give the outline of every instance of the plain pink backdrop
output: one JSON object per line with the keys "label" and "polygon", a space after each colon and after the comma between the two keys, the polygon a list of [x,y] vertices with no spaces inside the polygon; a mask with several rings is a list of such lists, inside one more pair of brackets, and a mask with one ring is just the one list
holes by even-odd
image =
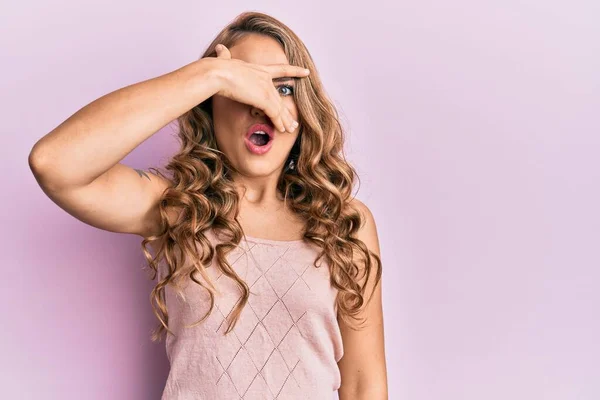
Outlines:
{"label": "plain pink backdrop", "polygon": [[[431,400],[590,400],[600,398],[600,216],[597,208],[600,203],[600,5],[594,1],[523,1],[484,2],[461,0],[450,2],[368,2],[294,2],[255,1],[250,9],[271,13],[295,30],[308,46],[348,133],[348,157],[357,167],[362,182],[357,196],[371,208],[377,221],[384,265],[383,288],[390,399]],[[169,371],[163,345],[149,342],[150,330],[156,323],[148,298],[152,284],[143,271],[140,238],[97,230],[78,221],[52,203],[38,187],[28,167],[27,156],[34,142],[90,101],[120,87],[172,71],[196,59],[220,29],[247,7],[241,2],[70,1],[5,3],[0,11],[2,144],[1,251],[0,303],[2,307],[1,369],[2,398],[13,399],[158,399]],[[176,148],[172,125],[153,136],[125,159],[126,164],[140,168],[163,165]]]}

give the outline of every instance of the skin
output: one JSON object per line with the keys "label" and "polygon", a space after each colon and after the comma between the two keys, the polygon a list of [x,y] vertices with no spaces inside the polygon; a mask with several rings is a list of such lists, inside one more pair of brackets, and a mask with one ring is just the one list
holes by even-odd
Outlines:
{"label": "skin", "polygon": [[[384,338],[384,328],[382,304],[382,278],[375,289],[371,299],[358,315],[366,319],[365,325],[358,330],[353,330],[338,317],[344,349],[344,355],[338,363],[341,375],[342,384],[338,391],[339,400],[387,400],[388,396]],[[363,216],[365,222],[359,230],[357,235],[373,253],[381,257],[376,224],[373,215],[365,204],[355,199],[353,203]],[[374,285],[374,267],[366,288],[365,301],[370,296]]]}
{"label": "skin", "polygon": [[[300,129],[289,132],[275,131],[275,141],[271,150],[263,156],[252,155],[244,146],[243,137],[248,127],[255,122],[269,122],[263,111],[218,95],[219,83],[206,63],[194,62],[170,73],[116,90],[88,104],[38,141],[29,155],[29,165],[39,185],[51,200],[74,217],[87,224],[107,231],[136,234],[144,238],[158,233],[160,224],[159,198],[170,182],[150,172],[132,168],[119,161],[166,124],[208,97],[214,95],[213,111],[217,144],[239,171],[233,178],[240,191],[240,223],[247,235],[278,240],[293,240],[301,238],[304,224],[284,206],[276,191],[276,183]],[[380,282],[372,299],[361,313],[367,320],[366,326],[356,331],[339,320],[345,354],[338,364],[342,379],[339,400],[387,400],[387,382],[384,352],[383,320]],[[282,49],[274,39],[259,35],[249,35],[226,51],[229,56],[258,64],[289,63]],[[369,209],[357,199],[352,202],[363,215],[365,221],[357,235],[373,253],[380,255],[375,221]],[[281,89],[282,100],[294,118],[298,118],[296,105],[288,89]],[[169,218],[173,223],[179,216],[177,210],[169,210]],[[365,292],[371,294],[372,279]],[[293,82],[275,82],[274,86]],[[274,231],[279,237],[270,237]],[[191,84],[196,90],[188,90]]]}
{"label": "skin", "polygon": [[[213,98],[213,118],[217,145],[239,172],[232,177],[240,192],[240,211],[239,220],[247,235],[278,240],[294,240],[302,237],[303,222],[286,207],[277,193],[276,186],[280,174],[285,165],[288,156],[299,134],[299,127],[291,132],[284,132],[274,129],[274,140],[271,148],[266,154],[258,155],[249,152],[244,142],[244,136],[249,127],[255,123],[267,123],[274,125],[261,109],[215,94]],[[251,34],[238,41],[230,48],[225,50],[225,56],[256,64],[290,64],[283,49],[275,39],[265,35]],[[294,78],[282,78],[273,83],[294,120],[298,120],[298,112],[293,96]],[[271,238],[272,232],[277,232],[278,238]]]}
{"label": "skin", "polygon": [[[216,139],[219,147],[241,172],[233,178],[240,188],[245,187],[246,191],[241,198],[240,221],[246,233],[251,236],[281,240],[301,238],[303,225],[289,210],[285,210],[276,192],[276,183],[289,153],[298,135],[299,129],[291,133],[275,131],[275,141],[271,150],[263,155],[254,155],[244,146],[243,137],[248,127],[256,122],[269,122],[262,110],[219,96],[215,96],[213,106]],[[338,364],[343,382],[338,393],[340,400],[383,400],[388,398],[384,343],[381,282],[376,288],[373,297],[360,314],[368,320],[362,329],[354,330],[338,318],[344,347],[344,355]],[[230,48],[231,57],[258,64],[289,63],[282,48],[273,38],[260,35],[250,35]],[[362,202],[354,199],[354,204],[364,217],[365,223],[357,235],[375,254],[380,255],[376,225],[372,213]],[[283,100],[294,118],[298,118],[296,105],[292,96],[284,96],[289,90],[281,89]],[[371,293],[373,282],[372,276],[367,287],[367,296]],[[271,238],[272,232],[277,232],[278,238]],[[294,84],[293,80],[284,83]]]}

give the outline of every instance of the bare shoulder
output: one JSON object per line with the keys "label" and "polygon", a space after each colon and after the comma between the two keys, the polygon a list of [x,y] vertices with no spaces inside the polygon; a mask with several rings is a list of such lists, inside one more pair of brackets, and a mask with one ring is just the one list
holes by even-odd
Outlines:
{"label": "bare shoulder", "polygon": [[[366,323],[359,329],[355,329],[338,316],[338,320],[344,346],[344,355],[338,363],[341,375],[341,385],[338,391],[340,400],[363,398],[376,399],[387,399],[387,376],[385,356],[384,331],[382,297],[381,268],[372,268],[369,277],[361,276],[360,280],[365,290],[366,301],[357,316]],[[375,221],[371,210],[361,201],[355,199],[350,203],[361,215],[361,225],[357,232],[357,238],[364,242],[368,249],[379,257],[379,249],[378,236]],[[364,263],[359,263],[360,268],[364,268]]]}
{"label": "bare shoulder", "polygon": [[357,238],[363,241],[369,249],[378,255],[380,252],[377,228],[374,216],[368,206],[358,199],[354,198],[350,203],[361,215],[362,219],[362,223],[357,234]]}

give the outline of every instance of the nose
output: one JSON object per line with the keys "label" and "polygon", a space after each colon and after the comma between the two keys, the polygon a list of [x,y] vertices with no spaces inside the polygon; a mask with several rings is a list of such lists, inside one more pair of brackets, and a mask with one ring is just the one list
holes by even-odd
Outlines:
{"label": "nose", "polygon": [[251,115],[254,117],[264,117],[265,115],[264,111],[260,109],[253,106],[251,108]]}

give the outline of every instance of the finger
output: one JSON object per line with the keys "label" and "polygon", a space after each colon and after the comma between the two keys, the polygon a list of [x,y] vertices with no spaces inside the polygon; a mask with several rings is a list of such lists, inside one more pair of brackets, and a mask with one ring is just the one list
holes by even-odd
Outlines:
{"label": "finger", "polygon": [[293,119],[290,114],[288,109],[287,108],[284,104],[282,104],[280,114],[283,122],[285,126],[286,131],[291,133],[294,129],[293,128]]}
{"label": "finger", "polygon": [[286,117],[284,108],[281,104],[281,102],[279,103],[279,107],[277,110],[277,118],[279,122],[278,122],[281,127],[280,131],[283,133],[288,129],[289,124]]}
{"label": "finger", "polygon": [[220,58],[227,59],[231,59],[231,54],[228,48],[222,44],[217,44],[217,45],[215,48],[215,49],[217,53],[217,57]]}
{"label": "finger", "polygon": [[272,122],[274,127],[281,132],[285,132],[285,125],[282,117],[282,113],[281,100],[278,94],[274,94],[275,90],[267,92],[269,93],[266,96],[266,104],[261,107]]}
{"label": "finger", "polygon": [[295,131],[298,126],[297,120],[296,122],[294,118],[294,117],[288,107],[284,105],[283,108],[283,113],[285,117],[286,125],[286,130],[291,133]]}
{"label": "finger", "polygon": [[310,70],[303,67],[293,65],[285,64],[273,64],[264,66],[265,69],[270,73],[273,78],[280,77],[304,77],[310,75]]}
{"label": "finger", "polygon": [[227,47],[222,44],[218,44],[215,48],[217,55],[218,58],[229,59],[231,58],[231,55]]}
{"label": "finger", "polygon": [[281,113],[276,111],[274,114],[273,118],[271,118],[273,124],[280,132],[284,133],[286,130],[286,126],[283,120]]}
{"label": "finger", "polygon": [[283,113],[286,123],[286,130],[291,133],[295,131],[298,128],[299,124],[296,120],[290,109],[284,104],[283,105]]}
{"label": "finger", "polygon": [[282,132],[286,132],[284,131],[293,132],[297,128],[298,124],[291,113],[290,109],[286,106],[279,93],[275,88],[271,86],[272,90],[269,90],[269,99],[273,105],[273,109],[276,110],[277,116],[274,116],[273,122],[278,121],[277,126],[283,125],[283,129],[277,128]]}
{"label": "finger", "polygon": [[294,118],[294,117],[291,112],[287,106],[284,106],[286,113],[288,117],[289,124],[287,130],[289,132],[294,132],[297,128],[299,124],[298,123]]}

